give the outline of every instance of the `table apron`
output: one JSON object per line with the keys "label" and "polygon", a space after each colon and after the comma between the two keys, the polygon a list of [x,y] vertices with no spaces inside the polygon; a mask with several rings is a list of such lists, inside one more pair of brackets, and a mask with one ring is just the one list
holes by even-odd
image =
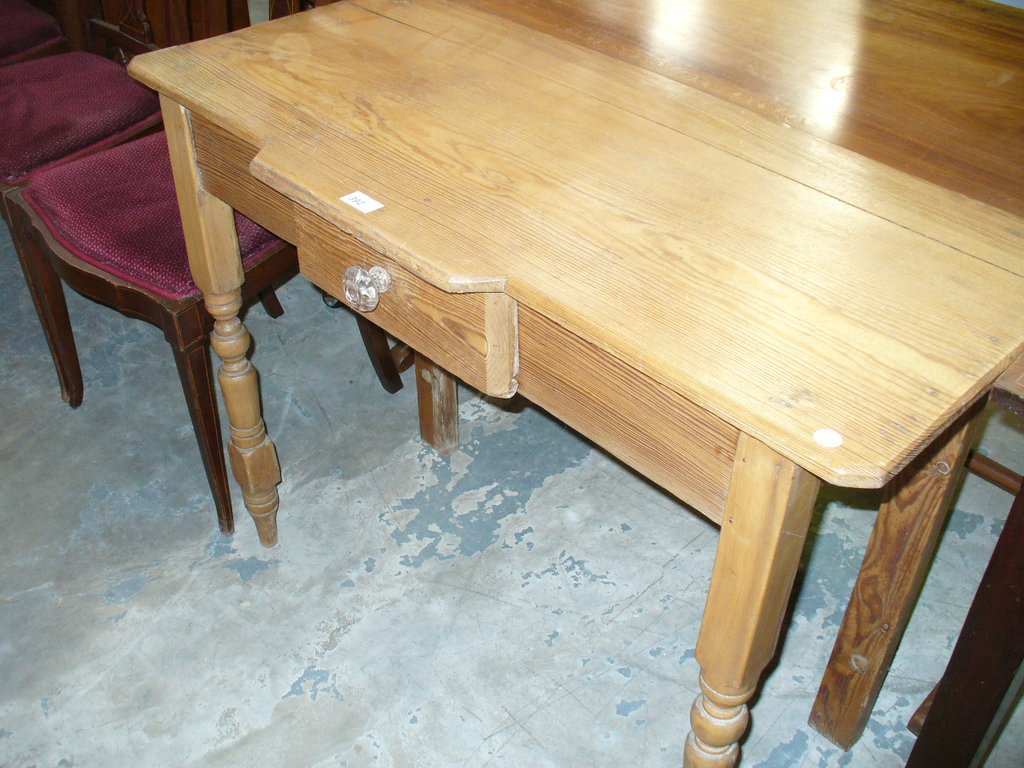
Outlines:
{"label": "table apron", "polygon": [[[459,304],[460,322],[444,327],[436,323],[425,326],[403,317],[397,309],[370,312],[368,318],[479,390],[500,395],[500,379],[511,366],[521,394],[714,522],[722,520],[739,434],[736,428],[525,305],[512,306],[518,321],[518,335],[510,341],[517,350],[518,372],[505,354],[497,354],[497,362],[487,359],[488,350],[508,351],[504,320],[510,311],[507,305],[492,306],[503,299],[516,304],[502,294],[444,294]],[[193,132],[204,184],[209,192],[282,238],[299,246],[301,272],[313,282],[337,296],[341,269],[331,269],[328,251],[369,260],[370,249],[338,230],[336,244],[314,215],[250,175],[249,164],[259,148],[193,114]],[[405,285],[414,287],[418,302],[416,321],[436,316],[438,303],[449,299],[433,296],[430,287],[402,272]],[[498,326],[498,341],[488,346],[493,330],[462,333],[458,328],[474,318]],[[435,308],[423,313],[423,305]]]}

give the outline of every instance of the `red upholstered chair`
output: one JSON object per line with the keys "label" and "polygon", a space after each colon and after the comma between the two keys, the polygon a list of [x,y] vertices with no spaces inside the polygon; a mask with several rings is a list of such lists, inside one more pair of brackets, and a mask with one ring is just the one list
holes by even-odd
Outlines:
{"label": "red upholstered chair", "polygon": [[0,0],[0,67],[6,65],[37,58],[68,50],[68,42],[56,20],[25,0]]}
{"label": "red upholstered chair", "polygon": [[132,79],[121,65],[97,55],[84,52],[71,52],[0,68],[0,134],[5,138],[0,145],[0,192],[23,184],[31,173],[95,152],[156,128],[160,123],[159,101],[157,95]]}
{"label": "red upholstered chair", "polygon": [[[234,524],[207,338],[213,325],[190,275],[165,135],[161,132],[79,159],[34,173],[28,185],[9,194],[13,239],[57,369],[63,397],[74,408],[83,400],[83,381],[61,280],[80,293],[130,316],[144,319],[160,327],[172,349],[213,495],[221,531],[232,532]],[[271,289],[298,271],[295,250],[241,215],[235,217],[246,275],[242,298],[265,297],[265,306],[273,317],[282,311]]]}
{"label": "red upholstered chair", "polygon": [[[0,193],[5,193],[25,182],[30,173],[89,154],[158,129],[160,120],[158,96],[130,77],[122,65],[133,55],[164,45],[178,44],[248,24],[248,12],[235,0],[81,0],[63,0],[58,9],[67,12],[69,25],[93,13],[98,14],[87,23],[92,48],[105,48],[118,62],[94,53],[79,51],[41,58],[0,68]],[[22,3],[26,0],[0,0],[0,13],[7,3]]]}

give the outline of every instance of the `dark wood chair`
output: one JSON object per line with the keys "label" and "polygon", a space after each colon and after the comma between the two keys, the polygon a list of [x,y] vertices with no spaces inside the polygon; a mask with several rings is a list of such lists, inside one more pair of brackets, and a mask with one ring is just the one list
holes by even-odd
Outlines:
{"label": "dark wood chair", "polygon": [[[108,148],[160,128],[159,97],[129,76],[123,65],[134,55],[168,45],[175,45],[249,25],[248,12],[239,0],[65,0],[57,4],[69,27],[87,23],[89,51],[78,50],[0,67],[0,143],[0,194],[24,184],[31,173]],[[0,0],[4,3],[26,0]]]}
{"label": "dark wood chair", "polygon": [[0,67],[54,54],[69,51],[69,42],[56,18],[25,0],[0,0]]}
{"label": "dark wood chair", "polygon": [[[165,138],[159,130],[159,114],[148,135],[106,147],[91,146],[73,156],[38,164],[4,192],[4,206],[22,269],[53,357],[63,397],[73,408],[81,404],[85,389],[62,284],[129,316],[144,319],[161,328],[174,356],[214,500],[220,529],[228,533],[235,529],[209,352],[209,336],[213,323],[191,278]],[[243,300],[260,299],[272,317],[284,311],[272,290],[298,271],[295,249],[239,215],[236,222],[246,275]],[[117,24],[100,20],[91,25],[124,58],[154,45],[130,34],[135,18],[126,16]],[[386,346],[386,337],[374,328],[363,336],[372,356]],[[101,61],[124,72],[119,65],[96,56]],[[393,363],[389,354],[384,366]],[[67,56],[91,57],[86,53]]]}
{"label": "dark wood chair", "polygon": [[144,40],[153,46],[161,48],[206,38],[249,26],[250,21],[247,3],[243,0],[70,0],[81,6],[92,5],[92,13],[86,8],[85,13],[88,18],[87,48],[106,57],[116,53],[112,48],[117,46],[119,35],[124,35],[129,49],[139,40]]}
{"label": "dark wood chair", "polygon": [[906,768],[965,768],[979,764],[991,747],[1009,707],[1017,700],[1024,680],[1021,671],[1024,667],[1024,495],[1017,495],[966,619],[943,678],[931,696],[930,705]]}
{"label": "dark wood chair", "polygon": [[[164,133],[160,132],[34,174],[29,185],[10,193],[8,202],[14,243],[56,367],[63,398],[74,408],[83,402],[83,380],[61,280],[83,295],[160,327],[172,350],[214,499],[220,528],[225,533],[235,530],[209,351],[209,336],[213,323],[190,276]],[[244,299],[261,298],[272,317],[283,311],[272,289],[298,271],[294,249],[241,216],[235,216],[246,273]]]}
{"label": "dark wood chair", "polygon": [[[908,726],[918,737],[906,768],[929,768],[940,765],[946,768],[964,768],[978,764],[986,755],[1009,709],[1017,700],[1024,681],[1024,483],[1020,475],[985,457],[974,455],[969,465],[971,470],[1015,495],[1009,514],[967,616],[948,665],[939,683],[913,717]],[[1024,361],[1023,357],[1007,370],[992,389],[992,400],[1020,416],[1024,416]]]}

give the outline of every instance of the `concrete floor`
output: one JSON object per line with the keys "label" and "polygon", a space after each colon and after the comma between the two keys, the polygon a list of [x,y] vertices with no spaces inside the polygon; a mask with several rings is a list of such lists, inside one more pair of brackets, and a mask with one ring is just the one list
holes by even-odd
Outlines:
{"label": "concrete floor", "polygon": [[[281,294],[287,314],[274,322],[257,307],[248,314],[263,382],[266,419],[284,466],[279,547],[263,549],[239,501],[237,535],[220,536],[171,357],[157,329],[70,295],[86,384],[85,403],[75,411],[65,406],[6,231],[0,233],[0,488],[0,767],[40,766],[677,766],[698,674],[693,652],[717,537],[716,528],[524,402],[503,405],[463,391],[462,449],[443,460],[417,439],[414,392],[389,396],[375,383],[349,312],[327,310],[310,284],[296,278]],[[1010,496],[971,476],[964,485],[923,598],[864,738],[845,755],[805,724],[872,522],[876,495],[825,490],[788,634],[756,706],[744,751],[744,766],[900,766],[914,742],[904,723],[938,677],[1009,505]],[[984,434],[985,450],[1023,469],[1022,427],[995,413]],[[1024,725],[1018,715],[988,765],[1009,768],[1024,754]]]}

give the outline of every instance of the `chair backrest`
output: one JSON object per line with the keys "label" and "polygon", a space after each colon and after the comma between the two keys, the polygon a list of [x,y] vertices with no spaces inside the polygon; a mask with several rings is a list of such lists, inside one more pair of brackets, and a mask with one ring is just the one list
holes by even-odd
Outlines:
{"label": "chair backrest", "polygon": [[94,51],[127,62],[132,56],[149,50],[181,44],[249,26],[248,8],[244,0],[70,0],[77,3],[94,3],[96,13],[89,21],[90,48]]}
{"label": "chair backrest", "polygon": [[87,50],[87,24],[90,16],[98,15],[100,0],[28,0],[29,3],[56,20],[67,42],[67,48],[71,50]]}

